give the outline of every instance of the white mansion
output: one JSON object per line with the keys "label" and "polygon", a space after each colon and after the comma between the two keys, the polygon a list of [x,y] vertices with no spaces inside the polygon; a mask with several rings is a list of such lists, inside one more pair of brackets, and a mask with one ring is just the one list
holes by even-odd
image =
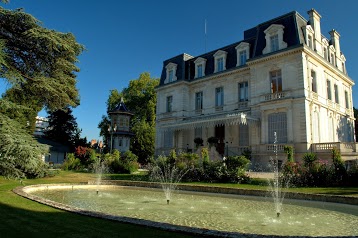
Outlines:
{"label": "white mansion", "polygon": [[[282,149],[286,145],[293,146],[296,160],[300,159],[304,153],[311,152],[317,153],[319,158],[326,159],[330,157],[331,148],[335,147],[340,150],[344,160],[357,159],[354,129],[354,121],[352,95],[353,80],[347,75],[345,64],[346,60],[340,49],[340,35],[336,30],[329,31],[330,37],[326,38],[321,34],[320,15],[313,9],[308,11],[309,22],[296,12],[292,12],[263,23],[245,31],[243,40],[208,53],[195,57],[183,54],[164,61],[160,84],[156,89],[157,93],[156,154],[168,153],[171,149],[195,151],[194,138],[201,137],[205,146],[208,137],[216,137],[219,141],[215,149],[223,156],[230,155],[239,155],[246,148],[252,150],[252,162],[262,164],[271,157],[276,147],[281,160],[287,158]],[[275,131],[278,138],[275,142]]]}

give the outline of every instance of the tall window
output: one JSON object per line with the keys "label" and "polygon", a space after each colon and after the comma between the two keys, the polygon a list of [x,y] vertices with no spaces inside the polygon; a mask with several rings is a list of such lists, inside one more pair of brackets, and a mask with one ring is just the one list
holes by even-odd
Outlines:
{"label": "tall window", "polygon": [[240,51],[239,55],[240,57],[240,65],[242,65],[246,64],[247,57],[246,52],[246,50],[242,50],[244,51]]}
{"label": "tall window", "polygon": [[171,82],[173,82],[174,76],[174,71],[173,70],[169,70],[169,77],[168,81]]}
{"label": "tall window", "polygon": [[332,52],[330,55],[330,60],[331,64],[335,65],[334,60],[334,55]]}
{"label": "tall window", "polygon": [[335,99],[335,103],[339,104],[339,98],[338,85],[336,84],[334,84],[334,89]]}
{"label": "tall window", "polygon": [[325,59],[328,60],[328,56],[327,49],[325,46],[323,49],[323,54]]}
{"label": "tall window", "polygon": [[242,82],[244,83],[239,83],[239,100],[240,102],[247,101],[248,101],[248,82]]}
{"label": "tall window", "polygon": [[194,138],[202,138],[202,127],[197,127],[199,128],[195,128],[194,135],[195,133]]}
{"label": "tall window", "polygon": [[168,96],[167,98],[166,109],[167,112],[172,112],[172,105],[173,97],[172,96]]}
{"label": "tall window", "polygon": [[351,107],[349,105],[348,93],[349,92],[345,91],[345,104],[346,108],[347,108]]}
{"label": "tall window", "polygon": [[308,45],[312,50],[313,48],[313,43],[312,36],[310,35],[308,35]]}
{"label": "tall window", "polygon": [[311,71],[311,89],[312,91],[317,93],[317,85],[316,72],[312,70]]}
{"label": "tall window", "polygon": [[203,108],[203,92],[201,91],[202,92],[197,92],[195,95],[195,110],[202,110]]}
{"label": "tall window", "polygon": [[171,148],[173,145],[173,131],[165,131],[164,133],[163,140],[164,138],[164,142],[163,144],[165,148]]}
{"label": "tall window", "polygon": [[268,115],[268,133],[269,143],[274,143],[275,141],[274,132],[276,132],[277,136],[277,142],[280,143],[286,143],[287,141],[287,117],[286,112],[281,112],[277,113],[273,113]]}
{"label": "tall window", "polygon": [[275,51],[279,50],[279,42],[278,35],[276,34],[272,36],[270,36],[271,47],[271,51]]}
{"label": "tall window", "polygon": [[217,60],[217,72],[223,71],[224,69],[224,61],[223,57],[219,58]]}
{"label": "tall window", "polygon": [[331,88],[331,84],[330,80],[327,80],[327,98],[330,100],[332,100]]}
{"label": "tall window", "polygon": [[203,75],[203,64],[202,66],[201,64],[197,66],[197,77],[202,77]]}
{"label": "tall window", "polygon": [[239,146],[249,146],[249,129],[248,124],[240,124],[239,127]]}
{"label": "tall window", "polygon": [[283,91],[282,90],[282,83],[281,70],[278,70],[270,72],[271,88],[271,93],[275,93]]}
{"label": "tall window", "polygon": [[223,87],[218,87],[220,88],[216,88],[215,91],[215,105],[216,107],[220,107],[223,106],[224,96],[224,94]]}

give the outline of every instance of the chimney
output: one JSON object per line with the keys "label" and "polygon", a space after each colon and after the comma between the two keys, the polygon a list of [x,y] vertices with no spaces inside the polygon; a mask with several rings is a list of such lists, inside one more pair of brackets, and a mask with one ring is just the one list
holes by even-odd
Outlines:
{"label": "chimney", "polygon": [[314,36],[316,41],[321,42],[322,39],[321,32],[320,22],[321,16],[315,9],[312,9],[307,12],[309,16],[310,25],[311,25],[314,31]]}
{"label": "chimney", "polygon": [[340,43],[339,41],[340,35],[337,31],[333,29],[329,33],[331,37],[331,41],[333,46],[334,46],[337,59],[338,57],[339,59],[341,55],[340,48]]}

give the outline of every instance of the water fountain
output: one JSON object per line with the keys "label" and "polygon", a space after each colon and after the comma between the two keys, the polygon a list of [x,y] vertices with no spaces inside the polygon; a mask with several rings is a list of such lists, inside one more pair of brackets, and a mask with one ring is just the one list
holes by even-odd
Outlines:
{"label": "water fountain", "polygon": [[96,173],[96,186],[97,184],[96,194],[100,193],[99,192],[99,187],[101,183],[103,175],[104,174],[108,171],[107,167],[105,163],[99,159],[93,164],[93,168],[95,175]]}
{"label": "water fountain", "polygon": [[286,236],[314,237],[321,236],[346,237],[358,235],[358,206],[332,203],[285,199],[285,215],[278,219],[272,217],[271,198],[250,196],[243,196],[228,194],[221,194],[190,192],[182,190],[176,194],[175,199],[169,206],[163,205],[162,200],[163,193],[160,189],[119,186],[111,186],[101,185],[101,194],[96,196],[96,185],[76,185],[76,189],[72,192],[71,185],[47,185],[51,193],[46,192],[46,187],[36,185],[23,188],[28,197],[58,207],[83,214],[156,227],[177,231],[191,232],[195,234],[202,234],[221,237],[253,237],[268,236],[273,237]]}
{"label": "water fountain", "polygon": [[277,218],[279,218],[282,211],[282,206],[285,195],[285,191],[282,189],[288,188],[289,186],[289,181],[288,179],[284,180],[280,173],[279,163],[278,160],[277,139],[277,134],[278,133],[274,132],[274,150],[275,158],[270,157],[270,164],[269,164],[271,168],[273,173],[273,177],[272,179],[268,179],[269,185],[269,189],[273,199],[276,214]]}
{"label": "water fountain", "polygon": [[168,205],[169,205],[173,193],[177,187],[178,184],[182,178],[182,177],[190,170],[185,168],[181,169],[180,169],[173,164],[172,164],[167,161],[161,161],[161,163],[157,163],[152,169],[152,172],[150,176],[150,180],[156,182],[160,182],[163,191]]}

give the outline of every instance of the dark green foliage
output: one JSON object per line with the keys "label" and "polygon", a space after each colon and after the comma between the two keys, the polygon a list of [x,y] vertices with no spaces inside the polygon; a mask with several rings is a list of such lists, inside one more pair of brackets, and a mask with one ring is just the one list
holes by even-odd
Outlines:
{"label": "dark green foliage", "polygon": [[332,164],[327,161],[317,159],[316,155],[312,153],[308,153],[303,156],[304,163],[286,162],[283,168],[283,174],[286,178],[290,178],[290,183],[295,186],[316,186],[320,187],[341,186],[358,186],[358,179],[357,181],[358,173],[357,166],[353,163],[347,170],[342,159],[341,160],[340,152],[336,149],[332,149]]}
{"label": "dark green foliage", "polygon": [[305,167],[311,167],[313,164],[317,159],[317,155],[313,153],[306,153],[305,155],[304,153],[303,159]]}
{"label": "dark green foliage", "polygon": [[87,143],[86,139],[80,138],[80,131],[77,124],[76,119],[72,114],[72,109],[68,107],[66,109],[53,111],[54,112],[48,112],[49,126],[47,131],[45,131],[45,137],[49,139],[57,142],[64,145],[70,146],[72,152],[77,146],[81,146],[86,147]]}
{"label": "dark green foliage", "polygon": [[198,147],[203,145],[203,139],[199,137],[198,137],[194,139],[194,142],[196,145]]}
{"label": "dark green foliage", "polygon": [[76,72],[80,71],[76,65],[78,56],[85,48],[76,42],[75,38],[71,33],[67,34],[44,28],[37,19],[23,11],[11,11],[0,7],[0,77],[6,80],[10,87],[0,99],[0,174],[9,177],[17,178],[30,177],[39,177],[45,175],[45,165],[42,160],[42,156],[46,154],[48,150],[32,138],[35,117],[42,108],[53,110],[63,108],[69,105],[74,106],[79,105],[79,98],[76,86]]}
{"label": "dark green foliage", "polygon": [[[142,73],[137,80],[131,80],[128,87],[119,92],[118,90],[111,90],[107,103],[107,112],[113,110],[119,103],[122,97],[127,107],[134,114],[130,124],[131,130],[135,135],[131,140],[131,151],[138,156],[138,162],[142,164],[148,163],[150,158],[154,155],[155,127],[155,122],[156,96],[155,88],[159,83],[159,79],[155,78],[151,78],[149,73]],[[103,116],[101,121],[99,122],[98,127],[101,130],[100,135],[104,137],[105,144],[110,141],[109,136],[108,129],[110,122],[109,116]]]}
{"label": "dark green foliage", "polygon": [[214,137],[209,137],[207,140],[207,142],[211,145],[217,144],[218,142],[218,138]]}
{"label": "dark green foliage", "polygon": [[246,157],[248,160],[251,160],[252,156],[252,152],[249,148],[245,148],[247,149],[244,149],[241,155]]}
{"label": "dark green foliage", "polygon": [[108,166],[109,172],[114,173],[132,173],[137,171],[139,167],[139,165],[137,161],[138,157],[130,151],[125,152],[122,156],[118,150],[113,150],[112,154],[105,154],[103,158],[107,166]]}

